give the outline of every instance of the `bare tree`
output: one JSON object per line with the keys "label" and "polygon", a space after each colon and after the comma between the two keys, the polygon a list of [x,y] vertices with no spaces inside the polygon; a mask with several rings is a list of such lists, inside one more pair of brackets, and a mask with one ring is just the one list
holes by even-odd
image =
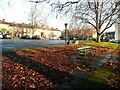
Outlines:
{"label": "bare tree", "polygon": [[30,12],[28,15],[29,17],[28,21],[29,20],[32,32],[33,35],[35,31],[36,31],[37,27],[44,24],[45,20],[44,18],[43,20],[42,13],[42,8],[41,10],[37,8],[37,4],[33,4],[35,5],[31,7]]}
{"label": "bare tree", "polygon": [[105,0],[92,0],[90,3],[90,0],[79,0],[75,1],[67,1],[64,3],[57,2],[52,4],[53,7],[58,11],[58,15],[62,12],[67,13],[71,13],[73,18],[76,22],[83,23],[87,23],[87,24],[92,26],[96,29],[97,35],[97,42],[100,42],[100,39],[104,32],[114,24],[117,20],[119,15],[118,15],[120,11],[120,1],[116,0],[116,3],[115,1]]}
{"label": "bare tree", "polygon": [[[110,0],[91,0],[91,3],[90,0],[83,0],[71,1],[67,0],[67,1],[63,3],[63,1],[61,4],[60,0],[57,1],[59,2],[52,3],[51,6],[53,6],[57,11],[57,17],[62,11],[65,15],[67,13],[71,13],[73,18],[73,24],[78,25],[79,28],[78,21],[80,24],[85,23],[86,23],[92,26],[96,29],[97,35],[97,42],[100,42],[100,39],[104,32],[109,28],[116,22],[119,17],[118,16],[120,15],[118,15],[120,11],[120,1],[118,0],[115,1],[117,2]],[[39,3],[46,1],[49,1],[47,0],[36,0],[38,4]],[[76,20],[76,24],[75,22]],[[104,25],[104,29],[103,27]]]}
{"label": "bare tree", "polygon": [[[120,1],[118,0],[76,0],[72,1],[68,0],[64,1],[62,0],[62,2],[59,0],[51,4],[51,5],[56,12],[57,9],[57,16],[59,16],[62,12],[63,14],[70,13],[71,13],[72,18],[74,22],[72,23],[79,26],[84,23],[88,24],[89,25],[90,25],[96,29],[97,35],[97,42],[100,42],[100,39],[104,32],[108,29],[116,22],[119,17],[117,16],[119,16],[120,8]],[[45,1],[50,2],[50,0],[34,0],[34,2],[38,3],[47,2]],[[77,24],[80,23],[79,25]]]}

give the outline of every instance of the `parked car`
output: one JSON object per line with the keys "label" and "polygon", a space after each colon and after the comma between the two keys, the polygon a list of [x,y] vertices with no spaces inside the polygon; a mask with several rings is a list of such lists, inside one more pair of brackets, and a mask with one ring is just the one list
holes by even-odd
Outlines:
{"label": "parked car", "polygon": [[114,42],[116,40],[114,39],[109,39],[109,42]]}
{"label": "parked car", "polygon": [[3,34],[3,39],[11,39],[11,38],[10,34]]}
{"label": "parked car", "polygon": [[109,42],[115,43],[119,43],[120,45],[120,40],[113,40]]}
{"label": "parked car", "polygon": [[38,35],[34,35],[30,38],[33,39],[40,39],[40,36]]}
{"label": "parked car", "polygon": [[30,36],[28,35],[24,35],[19,38],[21,39],[30,39]]}
{"label": "parked car", "polygon": [[2,33],[1,35],[0,33],[0,39],[4,38],[3,37]]}

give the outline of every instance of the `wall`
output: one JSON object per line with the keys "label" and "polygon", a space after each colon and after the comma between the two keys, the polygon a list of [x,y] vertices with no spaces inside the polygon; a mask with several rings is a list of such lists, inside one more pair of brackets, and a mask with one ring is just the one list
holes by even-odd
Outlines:
{"label": "wall", "polygon": [[120,23],[117,23],[115,26],[115,40],[120,40]]}

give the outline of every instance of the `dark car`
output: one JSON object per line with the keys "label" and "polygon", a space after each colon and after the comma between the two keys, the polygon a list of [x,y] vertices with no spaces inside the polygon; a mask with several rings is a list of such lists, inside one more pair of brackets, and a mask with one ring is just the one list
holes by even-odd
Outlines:
{"label": "dark car", "polygon": [[34,35],[30,38],[33,39],[40,39],[40,36],[38,35]]}
{"label": "dark car", "polygon": [[11,39],[11,38],[10,34],[3,34],[3,39]]}
{"label": "dark car", "polygon": [[24,35],[19,38],[21,39],[30,39],[30,36],[28,35]]}

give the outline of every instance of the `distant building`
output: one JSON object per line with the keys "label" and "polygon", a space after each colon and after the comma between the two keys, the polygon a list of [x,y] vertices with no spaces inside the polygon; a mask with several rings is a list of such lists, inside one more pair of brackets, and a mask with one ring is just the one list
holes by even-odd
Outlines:
{"label": "distant building", "polygon": [[32,26],[31,24],[19,23],[11,22],[7,22],[4,20],[0,20],[0,32],[2,28],[8,28],[9,32],[10,35],[14,38],[19,38],[23,35],[29,35],[31,37],[34,35],[38,35],[42,38],[40,39],[52,39],[50,38],[54,39],[58,39],[61,35],[61,30],[59,30],[56,28],[50,28],[47,26]]}

